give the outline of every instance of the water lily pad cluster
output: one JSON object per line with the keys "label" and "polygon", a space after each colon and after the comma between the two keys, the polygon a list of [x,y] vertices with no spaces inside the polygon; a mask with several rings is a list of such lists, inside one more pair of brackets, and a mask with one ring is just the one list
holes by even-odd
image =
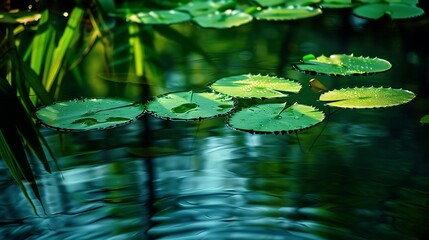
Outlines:
{"label": "water lily pad cluster", "polygon": [[384,1],[364,0],[292,0],[288,1],[280,0],[261,0],[249,1],[248,5],[232,0],[211,0],[209,1],[190,1],[184,4],[178,1],[176,6],[170,10],[138,9],[118,9],[116,15],[125,17],[129,21],[144,24],[170,24],[190,21],[204,28],[228,28],[240,26],[248,23],[253,20],[274,21],[285,21],[296,20],[318,16],[322,13],[322,8],[353,8],[353,14],[360,17],[371,19],[378,19],[385,15],[389,15],[393,19],[398,19],[416,17],[421,15],[425,12],[417,6],[419,0],[388,0]]}
{"label": "water lily pad cluster", "polygon": [[[209,90],[202,92],[187,91],[173,92],[157,96],[143,104],[120,99],[104,98],[83,99],[60,102],[40,108],[35,114],[36,118],[45,125],[61,131],[81,131],[105,129],[127,124],[135,120],[146,112],[158,118],[169,120],[200,120],[228,115],[225,123],[233,129],[254,133],[266,133],[283,134],[297,132],[314,126],[325,120],[325,114],[315,107],[297,103],[288,103],[287,98],[290,94],[297,94],[302,88],[301,84],[295,80],[266,75],[252,74],[242,74],[220,78],[209,85]],[[415,98],[415,94],[407,90],[382,87],[360,87],[336,89],[329,91],[318,80],[312,79],[309,84],[323,92],[319,97],[319,101],[324,102],[326,106],[333,107],[354,109],[391,107],[406,103]],[[323,55],[316,57],[310,54],[303,57],[301,63],[295,64],[294,68],[307,73],[339,76],[373,74],[385,71],[391,68],[391,64],[387,61],[379,58],[359,57],[351,55],[335,54],[328,57]],[[427,123],[427,119],[422,117],[422,123]],[[246,100],[256,100],[260,101],[248,101],[245,105]]]}
{"label": "water lily pad cluster", "polygon": [[[411,91],[400,89],[395,89],[384,87],[356,87],[352,88],[335,89],[330,91],[325,91],[320,95],[319,100],[329,106],[341,108],[361,108],[379,108],[395,106],[409,102],[415,98],[415,94]],[[392,67],[390,63],[384,59],[340,54],[334,54],[327,57],[323,55],[315,57],[312,53],[303,57],[300,63],[292,65],[294,69],[310,74],[316,74],[336,76],[365,75],[380,73],[388,70]],[[309,85],[312,85],[311,80]]]}

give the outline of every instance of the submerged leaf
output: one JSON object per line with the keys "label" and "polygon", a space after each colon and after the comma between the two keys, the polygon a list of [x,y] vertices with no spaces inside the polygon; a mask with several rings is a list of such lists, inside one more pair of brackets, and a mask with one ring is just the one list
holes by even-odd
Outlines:
{"label": "submerged leaf", "polygon": [[385,88],[364,87],[360,88],[351,88],[335,90],[330,91],[325,93],[320,96],[319,100],[327,103],[326,105],[343,108],[378,108],[394,106],[406,103],[410,101],[415,98],[415,94],[410,91],[399,89]]}
{"label": "submerged leaf", "polygon": [[143,114],[144,108],[142,104],[120,99],[106,98],[93,98],[91,99],[85,99],[60,102],[40,108],[35,114],[36,118],[43,124],[58,130],[59,131],[84,131],[97,129],[97,130],[115,127],[130,123]]}
{"label": "submerged leaf", "polygon": [[154,98],[146,104],[146,110],[151,114],[158,118],[176,120],[198,120],[216,117],[226,114],[232,110],[234,106],[234,101],[230,98],[216,93],[206,92],[196,93],[192,91],[188,91],[184,92],[179,92],[171,93]]}
{"label": "submerged leaf", "polygon": [[328,57],[322,55],[316,58],[310,58],[315,55],[310,55],[310,54],[303,57],[301,63],[296,64],[292,65],[295,70],[302,71],[306,73],[315,74],[337,75],[344,76],[351,75],[355,75],[372,74],[387,71],[392,67],[390,62],[380,58],[358,57],[351,55],[337,54],[331,55]]}
{"label": "submerged leaf", "polygon": [[357,7],[353,10],[353,14],[354,14],[360,17],[372,19],[378,19],[382,17],[387,14],[393,19],[402,19],[416,17],[424,14],[424,10],[416,6],[411,5],[403,3],[374,3],[372,4],[367,4]]}
{"label": "submerged leaf", "polygon": [[229,117],[227,122],[229,126],[235,129],[255,133],[269,133],[282,134],[289,133],[305,129],[315,125],[323,121],[325,117],[324,113],[313,107],[296,103],[289,107],[285,104],[279,103],[270,103],[268,104],[261,104],[252,106],[241,110],[234,113]]}
{"label": "submerged leaf", "polygon": [[268,8],[254,14],[254,17],[258,20],[269,20],[276,21],[293,20],[312,17],[319,15],[322,13],[321,9],[317,8],[310,7],[292,6],[288,6],[290,7],[276,8]]}
{"label": "submerged leaf", "polygon": [[227,77],[218,80],[209,86],[216,91],[230,96],[242,98],[270,98],[285,97],[287,96],[286,92],[296,93],[300,91],[301,87],[300,83],[287,79],[277,77],[247,74],[239,75]]}

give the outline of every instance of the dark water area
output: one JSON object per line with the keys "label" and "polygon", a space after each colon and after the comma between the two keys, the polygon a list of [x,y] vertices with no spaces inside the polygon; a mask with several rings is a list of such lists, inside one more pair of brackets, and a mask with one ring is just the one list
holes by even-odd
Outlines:
{"label": "dark water area", "polygon": [[[415,19],[395,21],[386,18],[376,22],[359,19],[339,11],[327,11],[323,16],[294,22],[253,22],[241,27],[223,30],[203,29],[186,23],[176,27],[182,31],[189,31],[199,45],[209,53],[213,64],[209,64],[199,56],[186,53],[178,43],[167,42],[159,49],[167,85],[157,93],[187,89],[204,89],[207,83],[228,75],[251,73],[269,74],[295,79],[304,85],[300,96],[291,96],[292,101],[313,105],[328,113],[329,109],[317,101],[318,97],[307,85],[312,76],[297,72],[290,66],[307,53],[327,55],[341,53],[383,58],[393,63],[392,69],[384,73],[359,77],[341,77],[317,76],[329,89],[359,86],[380,86],[409,89],[418,95],[412,102],[397,107],[363,110],[340,110],[331,115],[328,121],[296,134],[278,135],[260,135],[236,131],[225,125],[225,117],[196,122],[165,121],[147,115],[126,126],[108,130],[79,133],[61,133],[42,127],[40,129],[57,158],[61,170],[48,174],[35,159],[32,164],[39,185],[46,214],[33,196],[40,216],[36,216],[2,161],[0,163],[0,239],[56,240],[123,239],[276,239],[318,240],[327,239],[429,239],[429,126],[419,124],[420,118],[429,112],[429,48],[428,42],[429,20],[427,16]],[[97,89],[72,89],[62,94],[64,98],[98,95]],[[98,84],[103,84],[107,96],[119,84],[97,79],[97,73],[93,73]],[[130,98],[142,99],[139,85],[131,85]],[[96,51],[89,58],[98,57]]]}

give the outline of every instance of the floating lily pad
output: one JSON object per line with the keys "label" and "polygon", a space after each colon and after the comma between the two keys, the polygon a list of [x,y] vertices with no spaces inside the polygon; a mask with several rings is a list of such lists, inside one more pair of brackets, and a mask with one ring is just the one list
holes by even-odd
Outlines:
{"label": "floating lily pad", "polygon": [[282,0],[253,0],[256,2],[261,6],[266,7],[278,5],[283,4],[298,6],[304,6],[321,2],[321,0],[286,0],[288,1]]}
{"label": "floating lily pad", "polygon": [[371,4],[367,4],[357,7],[353,10],[353,14],[360,17],[371,19],[378,19],[382,17],[387,14],[393,19],[403,19],[421,16],[424,14],[424,10],[414,5],[407,4],[403,3],[375,3]]}
{"label": "floating lily pad", "polygon": [[225,0],[223,1],[191,1],[188,3],[177,8],[178,10],[185,11],[192,15],[192,16],[207,15],[211,13],[213,13],[227,6],[235,5],[235,1]]}
{"label": "floating lily pad", "polygon": [[156,11],[142,12],[131,14],[128,18],[128,20],[134,22],[144,24],[171,24],[183,22],[188,21],[192,18],[191,17],[190,15],[186,13],[174,10],[158,10]]}
{"label": "floating lily pad", "polygon": [[193,21],[197,23],[200,26],[204,28],[217,28],[219,29],[236,27],[240,26],[252,21],[253,17],[246,13],[234,10],[227,10],[224,12],[216,12],[211,14],[205,15],[200,15],[193,18]]}
{"label": "floating lily pad", "polygon": [[349,88],[334,90],[324,93],[320,96],[319,100],[327,103],[326,105],[342,108],[376,108],[389,107],[404,104],[410,101],[415,98],[415,94],[412,92],[407,90],[387,88],[379,87],[381,88],[369,87],[363,87],[359,88]]}
{"label": "floating lily pad", "polygon": [[227,77],[218,80],[209,86],[209,87],[218,92],[231,96],[241,98],[270,98],[285,97],[289,95],[286,93],[295,93],[299,92],[301,88],[301,84],[297,82],[287,79],[277,77],[247,74],[239,75]]}
{"label": "floating lily pad", "polygon": [[277,21],[294,20],[298,19],[307,18],[319,15],[322,13],[321,9],[317,8],[310,7],[294,6],[287,6],[289,7],[275,8],[268,8],[263,10],[259,12],[254,13],[254,17],[258,20],[268,20]]}
{"label": "floating lily pad", "polygon": [[219,94],[208,92],[197,93],[192,91],[187,91],[185,92],[177,92],[159,96],[153,99],[146,104],[146,109],[148,112],[156,117],[169,120],[199,120],[217,117],[226,114],[232,110],[235,104],[231,98]]}
{"label": "floating lily pad", "polygon": [[352,55],[337,54],[331,55],[327,57],[323,55],[316,57],[311,54],[304,56],[300,63],[291,66],[296,70],[311,74],[339,75],[339,76],[372,74],[382,72],[389,70],[392,66],[389,62],[383,59],[378,58],[360,57],[356,57]]}
{"label": "floating lily pad", "polygon": [[350,8],[355,6],[356,5],[353,0],[324,0],[322,4],[321,5],[322,8],[341,9],[339,8]]}
{"label": "floating lily pad", "polygon": [[267,133],[282,134],[294,132],[309,128],[323,121],[325,117],[324,113],[313,107],[296,103],[287,107],[286,103],[270,103],[268,104],[261,104],[252,106],[241,110],[234,113],[228,118],[227,123],[229,126],[235,129],[253,133]]}
{"label": "floating lily pad", "polygon": [[116,127],[131,123],[144,113],[144,106],[140,103],[133,102],[121,99],[105,98],[91,98],[89,99],[82,99],[58,102],[54,104],[42,107],[35,112],[35,117],[44,125],[55,129],[59,131],[77,131],[98,130]]}

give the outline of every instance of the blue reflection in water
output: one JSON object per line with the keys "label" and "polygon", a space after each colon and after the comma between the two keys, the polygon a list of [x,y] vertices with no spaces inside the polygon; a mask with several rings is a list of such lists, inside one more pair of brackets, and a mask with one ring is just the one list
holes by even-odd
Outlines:
{"label": "blue reflection in water", "polygon": [[[393,132],[387,125],[367,124],[350,124],[350,119],[339,119],[331,121],[312,151],[307,151],[322,127],[322,125],[295,136],[255,135],[234,131],[224,126],[221,120],[203,121],[199,127],[189,123],[172,122],[170,127],[164,128],[161,121],[153,121],[151,133],[139,125],[143,120],[125,127],[106,131],[59,135],[52,130],[42,129],[58,157],[62,171],[48,174],[38,164],[34,164],[41,188],[47,215],[34,216],[29,206],[3,165],[1,165],[0,238],[5,239],[416,239],[428,233],[423,224],[429,220],[427,214],[429,207],[428,165],[423,141],[419,143],[418,128],[404,128]],[[151,139],[142,139],[149,135]],[[40,204],[38,210],[43,213]]]}

